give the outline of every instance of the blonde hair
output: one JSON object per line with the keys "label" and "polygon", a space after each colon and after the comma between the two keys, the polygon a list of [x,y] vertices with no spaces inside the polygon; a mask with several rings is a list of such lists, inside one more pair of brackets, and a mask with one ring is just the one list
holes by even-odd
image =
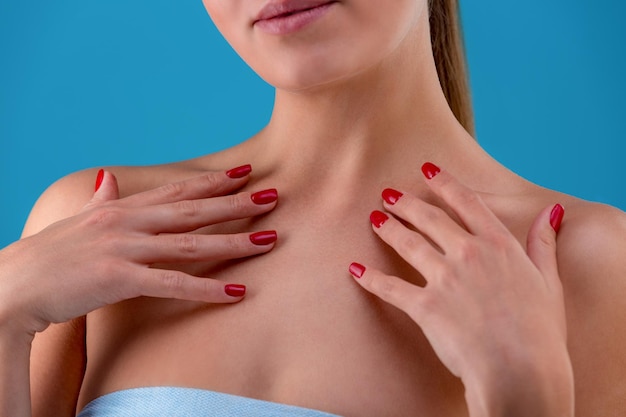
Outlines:
{"label": "blonde hair", "polygon": [[429,0],[430,28],[432,48],[440,83],[448,103],[456,118],[469,133],[474,136],[475,132],[474,120],[465,51],[460,17],[458,0]]}

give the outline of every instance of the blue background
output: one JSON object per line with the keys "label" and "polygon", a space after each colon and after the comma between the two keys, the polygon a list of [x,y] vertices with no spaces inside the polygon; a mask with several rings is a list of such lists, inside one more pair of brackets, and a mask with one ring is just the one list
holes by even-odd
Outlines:
{"label": "blue background", "polygon": [[[0,248],[18,238],[29,210],[40,193],[57,178],[83,168],[105,165],[162,163],[189,158],[228,147],[258,131],[269,118],[273,98],[272,89],[262,81],[233,53],[211,23],[200,1],[145,0],[110,0],[103,2],[71,0],[23,2],[0,0],[0,211]],[[626,88],[625,4],[616,0],[531,0],[516,2],[464,0],[462,5],[479,141],[493,156],[514,171],[536,183],[591,200],[608,203],[626,209],[624,153],[622,149]]]}

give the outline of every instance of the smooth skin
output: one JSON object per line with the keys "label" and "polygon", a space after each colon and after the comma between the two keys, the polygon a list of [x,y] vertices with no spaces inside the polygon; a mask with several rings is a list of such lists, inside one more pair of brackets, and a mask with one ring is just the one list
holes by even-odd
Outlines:
{"label": "smooth skin", "polygon": [[53,323],[64,323],[107,305],[142,296],[201,301],[208,303],[233,303],[241,301],[245,293],[245,286],[226,283],[208,278],[199,278],[171,269],[155,267],[156,263],[192,262],[231,259],[262,254],[272,249],[275,243],[255,244],[249,233],[229,235],[201,235],[188,233],[205,226],[231,220],[261,215],[270,211],[276,206],[276,201],[260,204],[255,203],[248,192],[231,194],[248,182],[249,175],[232,179],[225,173],[209,173],[199,177],[119,199],[117,182],[113,175],[104,171],[93,197],[76,216],[55,223],[38,233],[15,243],[1,251],[0,322],[2,354],[2,377],[0,381],[0,409],[3,415],[30,416],[29,380],[28,376],[30,345],[36,332],[41,332]]}
{"label": "smooth skin", "polygon": [[407,313],[421,328],[440,359],[449,370],[463,381],[470,416],[574,416],[574,382],[567,346],[565,307],[556,258],[556,233],[561,222],[561,206],[549,207],[541,212],[531,227],[526,251],[476,193],[466,188],[447,172],[427,163],[427,184],[455,213],[462,224],[457,223],[441,209],[411,195],[393,190],[394,199],[385,198],[384,206],[390,215],[377,211],[372,214],[374,232],[395,250],[426,279],[427,283],[422,287],[359,264],[352,264],[350,270],[364,288]]}
{"label": "smooth skin", "polygon": [[[406,312],[423,330],[441,361],[464,382],[470,416],[573,416],[573,378],[566,345],[565,314],[556,261],[555,232],[548,209],[541,213],[530,230],[528,246],[529,258],[516,240],[479,197],[444,171],[427,184],[454,209],[465,227],[460,226],[443,211],[411,195],[404,193],[385,208],[424,234],[408,229],[393,217],[384,217],[374,225],[374,230],[429,281],[424,289],[376,270],[358,270],[357,279],[363,287]],[[157,262],[189,262],[250,256],[270,250],[274,245],[254,245],[248,235],[204,236],[181,234],[209,224],[262,214],[275,207],[273,203],[257,205],[248,193],[216,198],[239,184],[217,184],[213,174],[118,200],[116,179],[106,172],[101,188],[77,216],[59,222],[3,251],[3,265],[10,264],[4,256],[17,255],[18,285],[3,285],[2,353],[6,364],[2,377],[2,403],[4,415],[30,416],[28,392],[28,346],[35,332],[43,331],[49,324],[67,321],[106,305],[141,296],[147,296],[224,303],[241,301],[241,297],[230,297],[220,281],[196,278],[179,272],[146,267]],[[41,248],[67,239],[85,250],[85,258],[65,263],[66,256],[77,256],[71,245],[67,254]],[[26,269],[23,255],[51,251],[50,258],[31,258]],[[44,272],[52,269],[50,264],[62,266],[53,269],[66,277],[58,280]],[[32,272],[18,275],[18,269]],[[17,354],[19,361],[10,361]]]}
{"label": "smooth skin", "polygon": [[[247,286],[245,299],[233,305],[209,305],[205,303],[140,297],[95,310],[84,319],[52,326],[35,337],[31,355],[33,415],[71,416],[96,397],[125,388],[162,385],[195,387],[323,410],[346,416],[442,416],[497,415],[512,404],[534,416],[547,410],[571,413],[571,381],[566,371],[568,360],[573,368],[576,416],[620,416],[626,414],[626,278],[626,217],[621,211],[545,189],[523,180],[493,160],[456,121],[439,86],[430,43],[426,0],[400,0],[384,6],[372,0],[347,0],[334,3],[324,17],[291,36],[276,36],[259,31],[253,21],[266,2],[261,0],[204,1],[207,10],[228,41],[255,71],[277,88],[272,118],[263,130],[234,148],[179,163],[149,167],[108,167],[118,180],[121,199],[171,183],[249,163],[255,170],[240,192],[278,188],[281,202],[270,214],[212,225],[195,232],[210,235],[276,230],[281,238],[270,253],[241,260],[176,263],[168,266],[187,274]],[[448,232],[431,236],[450,251],[440,259],[433,252],[443,271],[463,272],[463,251],[474,246],[473,267],[464,275],[438,281],[431,274],[439,267],[406,263],[400,246],[388,245],[369,229],[370,211],[381,208],[381,192],[389,187],[404,193],[396,205],[410,204],[419,219],[423,207],[437,207],[464,228],[458,229],[440,213],[434,217]],[[362,289],[345,270],[354,260],[365,265],[364,283],[378,270],[429,290],[455,285],[459,292],[437,291],[430,300],[463,299],[464,314],[446,305],[435,312],[416,297],[408,314]],[[34,235],[51,224],[75,214],[92,198],[95,169],[67,176],[50,187],[35,205],[23,235]],[[563,289],[567,330],[567,352],[562,351],[562,301],[538,283],[555,281],[532,252],[523,253],[529,239],[555,240],[545,213],[558,202],[567,210],[558,237],[556,258]],[[463,184],[462,190],[471,190],[486,206],[467,205],[463,210],[439,193],[436,183],[448,175]],[[481,323],[498,304],[477,302],[486,298],[495,300],[506,294],[521,315],[504,314],[499,325],[487,326],[505,332],[486,332]],[[510,336],[530,354],[540,362],[513,355],[504,370],[498,343]],[[507,238],[468,228],[463,218],[495,219],[487,229],[508,229]],[[428,160],[443,169],[431,182],[424,182],[419,167]],[[403,231],[390,220],[377,231],[385,239]],[[387,208],[389,212],[426,231],[426,223]],[[463,325],[441,323],[446,317],[463,317]],[[562,394],[548,398],[547,387],[562,386]],[[453,336],[467,345],[446,345]],[[602,173],[595,166],[591,175],[602,181]],[[503,284],[521,285],[518,291],[509,291]],[[517,268],[507,268],[509,255]],[[488,338],[470,338],[474,331]],[[530,314],[541,311],[542,321]],[[519,386],[520,380],[538,383]],[[502,248],[491,240],[507,242]],[[462,235],[467,244],[455,242]]]}

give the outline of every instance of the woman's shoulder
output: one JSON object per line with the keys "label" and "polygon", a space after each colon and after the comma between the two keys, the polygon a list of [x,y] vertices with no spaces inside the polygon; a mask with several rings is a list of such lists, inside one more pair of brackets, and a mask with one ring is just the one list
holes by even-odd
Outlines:
{"label": "woman's shoulder", "polygon": [[[597,318],[597,324],[613,326],[618,324],[613,320],[619,317],[619,327],[626,333],[626,323],[622,320],[626,312],[626,213],[614,207],[602,204],[573,199],[565,207],[565,215],[557,239],[557,251],[559,271],[567,297],[571,302],[572,311],[583,315],[587,319]],[[626,343],[625,337],[620,343]]]}
{"label": "woman's shoulder", "polygon": [[557,244],[560,267],[567,273],[572,275],[597,279],[603,279],[600,275],[605,274],[606,279],[619,274],[626,290],[626,213],[614,207],[599,203],[590,202],[570,197],[565,204],[565,215],[558,236]]}
{"label": "woman's shoulder", "polygon": [[72,173],[61,178],[52,183],[41,195],[33,207],[24,228],[23,237],[36,233],[52,223],[76,214],[93,196],[98,172],[102,169],[112,172],[116,177],[121,198],[127,196],[158,187],[165,184],[184,180],[211,170],[223,169],[211,160],[213,158],[199,158],[170,164],[139,166],[115,166],[90,168]]}
{"label": "woman's shoulder", "polygon": [[564,207],[565,212],[557,237],[557,255],[560,275],[566,290],[570,292],[569,296],[584,297],[592,293],[607,300],[622,297],[621,303],[626,309],[626,213],[619,209],[605,204],[587,201],[573,196],[544,188],[528,182],[524,181],[521,186],[511,187],[516,191],[511,194],[501,195],[494,200],[494,206],[499,209],[496,213],[519,239],[522,244],[526,240],[526,235],[536,216],[545,208],[559,203]]}
{"label": "woman's shoulder", "polygon": [[535,213],[551,204],[559,203],[564,207],[565,212],[557,239],[557,250],[561,274],[565,279],[588,280],[602,281],[618,275],[626,292],[626,213],[615,207],[600,203],[587,201],[576,197],[550,190],[535,188],[530,195],[530,204]]}
{"label": "woman's shoulder", "polygon": [[567,197],[563,203],[565,213],[557,238],[557,252],[559,275],[563,285],[568,331],[568,346],[576,378],[577,415],[622,415],[626,410],[624,395],[626,391],[626,368],[617,365],[626,357],[626,271],[626,213],[614,207]]}

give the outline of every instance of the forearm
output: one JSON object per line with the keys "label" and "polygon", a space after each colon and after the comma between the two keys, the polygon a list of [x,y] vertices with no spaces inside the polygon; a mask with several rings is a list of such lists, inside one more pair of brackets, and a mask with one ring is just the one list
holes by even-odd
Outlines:
{"label": "forearm", "polygon": [[26,252],[18,250],[23,241],[18,241],[0,251],[0,415],[7,416],[25,417],[31,415],[29,363],[32,343],[35,331],[30,329],[31,322],[21,314],[23,304],[20,298],[24,291],[18,279],[20,268],[18,260],[20,253]]}
{"label": "forearm", "polygon": [[31,414],[29,370],[30,351],[32,336],[25,333],[21,333],[14,331],[3,323],[0,326],[0,415],[4,416],[21,417],[29,417]]}
{"label": "forearm", "polygon": [[74,416],[86,364],[85,345],[85,317],[65,323],[52,325],[43,332],[36,335],[32,345],[30,365],[31,371],[31,400],[33,416],[49,416],[54,409],[54,416]]}

